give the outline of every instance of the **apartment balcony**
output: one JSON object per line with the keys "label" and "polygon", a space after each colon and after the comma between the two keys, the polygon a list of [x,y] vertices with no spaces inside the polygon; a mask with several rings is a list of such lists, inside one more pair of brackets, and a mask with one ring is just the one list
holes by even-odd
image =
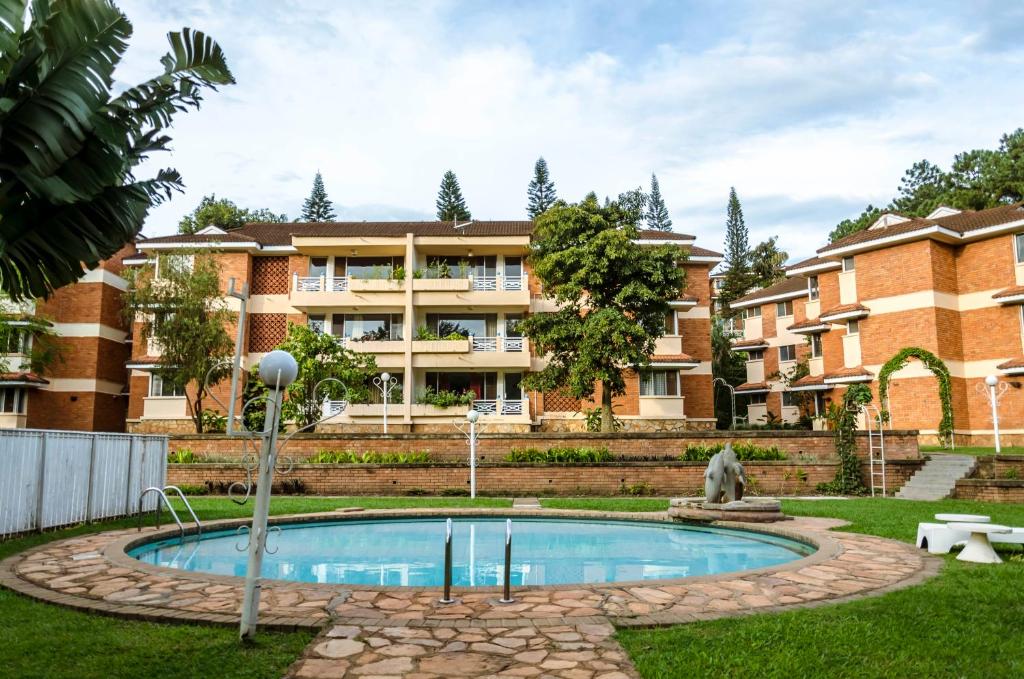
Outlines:
{"label": "apartment balcony", "polygon": [[685,416],[685,396],[641,396],[639,399],[639,414],[642,417],[661,418],[680,418]]}
{"label": "apartment balcony", "polygon": [[143,412],[142,419],[185,419],[190,417],[188,410],[188,405],[185,397],[161,397],[145,397],[143,400]]}
{"label": "apartment balcony", "polygon": [[375,358],[377,366],[381,368],[401,368],[404,364],[405,343],[402,339],[392,340],[377,340],[361,341],[340,337],[336,339],[347,349],[354,352],[372,354]]}
{"label": "apartment balcony", "polygon": [[415,418],[425,418],[438,417],[464,419],[471,407],[486,418],[502,417],[529,420],[529,403],[527,399],[476,399],[471,406],[466,405],[443,408],[428,404],[413,404],[411,415]]}
{"label": "apartment balcony", "polygon": [[[325,400],[321,409],[323,418],[329,423],[343,422],[363,418],[378,418],[383,419],[384,407],[383,403],[352,403],[342,400]],[[389,403],[387,407],[388,418],[403,418],[404,407],[403,403]]]}
{"label": "apartment balcony", "polygon": [[500,274],[495,276],[470,276],[466,278],[425,278],[413,279],[414,304],[420,306],[460,307],[465,306],[501,306],[526,307],[531,303],[526,273],[520,276],[505,276]]}
{"label": "apartment balcony", "polygon": [[413,367],[420,368],[530,368],[530,355],[528,341],[521,337],[470,337],[460,340],[416,340],[412,342],[413,354]]}
{"label": "apartment balcony", "polygon": [[682,345],[682,337],[677,335],[667,335],[655,339],[655,355],[676,355],[683,354]]}
{"label": "apartment balcony", "polygon": [[406,281],[383,278],[361,278],[326,276],[312,277],[301,277],[295,274],[292,279],[290,302],[296,308],[302,310],[357,306],[399,307],[405,304]]}

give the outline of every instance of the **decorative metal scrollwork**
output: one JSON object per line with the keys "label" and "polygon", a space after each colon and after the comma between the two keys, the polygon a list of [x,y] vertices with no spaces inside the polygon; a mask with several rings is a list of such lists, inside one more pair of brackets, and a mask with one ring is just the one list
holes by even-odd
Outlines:
{"label": "decorative metal scrollwork", "polygon": [[241,538],[243,531],[246,537],[246,541],[244,545],[240,545],[236,540],[235,549],[238,551],[247,551],[249,547],[251,539],[250,528],[246,525],[240,525],[236,530],[236,536]]}
{"label": "decorative metal scrollwork", "polygon": [[272,526],[267,529],[266,537],[264,543],[264,550],[269,554],[275,554],[279,551],[279,546],[274,549],[270,549],[270,534],[280,534],[282,529],[278,526]]}

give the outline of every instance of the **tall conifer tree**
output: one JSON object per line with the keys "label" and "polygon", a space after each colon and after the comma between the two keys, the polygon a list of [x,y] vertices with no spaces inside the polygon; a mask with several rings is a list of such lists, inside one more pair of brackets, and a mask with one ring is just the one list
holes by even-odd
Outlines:
{"label": "tall conifer tree", "polygon": [[554,183],[550,179],[547,163],[542,156],[535,163],[534,176],[528,187],[528,205],[527,210],[530,218],[534,219],[549,208],[557,199]]}
{"label": "tall conifer tree", "polygon": [[749,243],[749,233],[745,223],[741,205],[734,187],[731,187],[727,209],[725,248],[725,264],[727,270],[720,297],[723,310],[729,315],[728,303],[746,294],[754,282],[751,270],[751,253]]}
{"label": "tall conifer tree", "polygon": [[436,203],[438,221],[467,221],[471,220],[471,215],[461,191],[456,175],[453,171],[447,170],[443,176]]}
{"label": "tall conifer tree", "polygon": [[665,202],[661,193],[659,184],[656,175],[652,172],[651,183],[651,190],[648,198],[646,218],[647,225],[649,229],[664,231],[672,231],[672,223]]}
{"label": "tall conifer tree", "polygon": [[336,216],[332,203],[328,198],[320,172],[318,171],[315,176],[312,190],[310,196],[304,202],[299,221],[310,222],[326,222],[335,220]]}

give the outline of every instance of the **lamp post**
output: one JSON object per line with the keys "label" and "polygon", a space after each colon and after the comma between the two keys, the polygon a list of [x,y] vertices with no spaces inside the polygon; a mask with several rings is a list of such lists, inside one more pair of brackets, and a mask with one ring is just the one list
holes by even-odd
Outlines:
{"label": "lamp post", "polygon": [[251,640],[256,632],[261,584],[260,580],[263,555],[266,543],[267,527],[272,479],[277,453],[276,449],[282,399],[285,388],[297,378],[298,366],[291,354],[281,350],[275,350],[266,355],[260,363],[259,372],[260,378],[269,388],[258,466],[257,489],[252,523],[249,533],[248,558],[243,601],[241,613],[240,636],[241,640]]}
{"label": "lamp post", "polygon": [[735,390],[733,386],[728,383],[723,377],[718,377],[713,380],[713,384],[720,383],[728,389],[730,395],[731,405],[731,413],[730,430],[736,430],[736,409]]}
{"label": "lamp post", "polygon": [[392,376],[388,372],[384,372],[380,376],[373,379],[373,384],[381,391],[383,398],[383,431],[386,435],[388,431],[388,405],[390,392],[398,383],[397,378]]}
{"label": "lamp post", "polygon": [[470,468],[470,484],[471,498],[476,498],[476,424],[479,418],[480,413],[474,409],[470,409],[466,417],[469,424]]}
{"label": "lamp post", "polygon": [[1009,385],[1005,382],[1001,383],[995,375],[990,375],[985,378],[985,385],[978,384],[976,388],[981,393],[985,395],[989,402],[991,407],[993,424],[995,454],[1001,454],[1001,447],[998,418],[998,402],[1008,389]]}

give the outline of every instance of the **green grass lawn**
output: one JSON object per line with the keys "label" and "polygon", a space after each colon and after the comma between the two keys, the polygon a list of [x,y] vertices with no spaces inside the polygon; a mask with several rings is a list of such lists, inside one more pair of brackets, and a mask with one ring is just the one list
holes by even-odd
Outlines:
{"label": "green grass lawn", "polygon": [[[921,585],[875,598],[813,609],[719,620],[655,630],[621,630],[618,637],[645,678],[722,676],[779,677],[1024,677],[1024,647],[1020,637],[1024,622],[1024,552],[1015,547],[1000,548],[1007,563],[995,566],[962,563],[949,556],[941,575]],[[920,502],[885,499],[858,498],[849,500],[783,501],[783,510],[792,515],[843,518],[853,523],[843,529],[913,542],[918,521],[932,520],[936,512],[988,513],[997,522],[1024,527],[1024,506],[956,501]],[[544,506],[615,511],[650,511],[665,507],[665,499],[544,500]]]}
{"label": "green grass lawn", "polygon": [[[922,453],[944,453],[979,456],[991,456],[995,454],[995,447],[969,446],[961,447],[959,446],[954,449],[950,449],[939,446],[919,446]],[[1001,454],[1012,455],[1024,455],[1024,447],[1004,446],[1001,449]]]}
{"label": "green grass lawn", "polygon": [[[74,677],[78,679],[126,679],[138,677],[234,679],[279,678],[314,636],[312,632],[262,632],[253,646],[241,646],[234,628],[146,623],[87,614],[31,600],[0,588],[0,677],[38,678]],[[285,496],[272,498],[271,514],[283,514],[326,511],[349,506],[372,508],[425,507],[479,507],[510,506],[512,501],[492,498],[473,500],[466,498],[318,498]],[[35,545],[89,532],[135,525],[133,521],[123,520],[71,528],[0,543],[0,559]],[[190,500],[201,520],[251,516],[252,503],[240,507],[224,498],[200,497]]]}

